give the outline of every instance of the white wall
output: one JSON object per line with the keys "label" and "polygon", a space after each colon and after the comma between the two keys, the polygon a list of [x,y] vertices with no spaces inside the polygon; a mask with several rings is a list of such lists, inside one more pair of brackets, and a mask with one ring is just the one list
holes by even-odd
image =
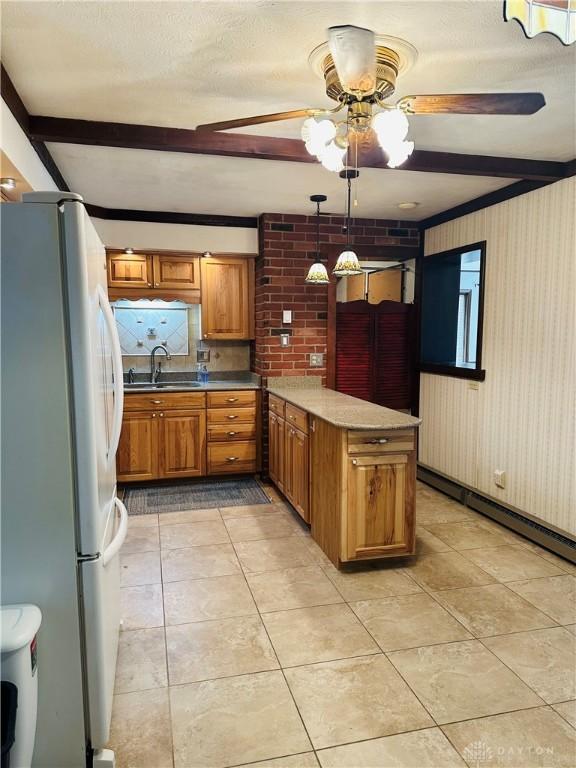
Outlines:
{"label": "white wall", "polygon": [[[483,347],[482,360],[487,380],[477,383],[424,373],[421,378],[420,413],[423,420],[420,445],[420,462],[569,534],[576,535],[576,465],[574,453],[576,442],[576,316],[575,312],[576,278],[576,178],[565,180],[428,230],[425,236],[425,256],[480,241],[487,240]],[[506,489],[498,489],[492,480],[495,469],[504,469],[508,476]]]}
{"label": "white wall", "polygon": [[206,226],[179,224],[170,224],[147,222],[136,222],[105,220],[93,218],[93,222],[105,245],[109,247],[173,250],[204,252],[205,251],[254,254],[258,252],[258,229]]}
{"label": "white wall", "polygon": [[9,159],[32,188],[38,191],[56,191],[57,187],[19,125],[2,98],[0,100],[0,146]]}

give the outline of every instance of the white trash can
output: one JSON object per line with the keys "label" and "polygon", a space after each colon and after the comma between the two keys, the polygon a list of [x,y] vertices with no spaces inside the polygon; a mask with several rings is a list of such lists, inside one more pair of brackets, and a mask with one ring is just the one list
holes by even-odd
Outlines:
{"label": "white trash can", "polygon": [[37,712],[38,681],[36,637],[41,623],[41,612],[37,606],[29,604],[1,606],[1,626],[0,630],[1,658],[1,680],[13,683],[17,688],[17,706],[15,740],[9,756],[10,768],[30,768],[34,747]]}

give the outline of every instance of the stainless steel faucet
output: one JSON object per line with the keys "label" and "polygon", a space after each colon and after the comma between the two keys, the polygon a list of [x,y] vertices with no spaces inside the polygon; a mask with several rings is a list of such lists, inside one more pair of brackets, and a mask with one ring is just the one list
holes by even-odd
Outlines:
{"label": "stainless steel faucet", "polygon": [[161,350],[165,353],[167,361],[168,360],[172,359],[166,348],[162,345],[156,345],[152,350],[150,354],[150,382],[155,383],[157,382],[162,371],[160,362],[158,362],[158,368],[155,367],[155,356],[156,352]]}

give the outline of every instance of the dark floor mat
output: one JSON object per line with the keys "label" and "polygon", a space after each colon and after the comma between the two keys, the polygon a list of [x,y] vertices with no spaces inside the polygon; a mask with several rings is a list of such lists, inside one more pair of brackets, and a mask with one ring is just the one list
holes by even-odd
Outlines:
{"label": "dark floor mat", "polygon": [[231,478],[191,481],[175,484],[130,488],[125,491],[124,501],[129,515],[140,515],[197,509],[270,503],[270,499],[256,480],[250,477],[248,478]]}

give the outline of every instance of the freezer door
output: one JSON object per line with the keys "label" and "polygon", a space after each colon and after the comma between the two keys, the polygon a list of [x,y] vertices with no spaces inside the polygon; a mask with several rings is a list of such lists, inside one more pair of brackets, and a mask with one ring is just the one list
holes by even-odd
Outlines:
{"label": "freezer door", "polygon": [[85,638],[85,661],[89,716],[88,738],[93,749],[102,749],[108,741],[112,709],[120,620],[119,551],[127,532],[127,512],[120,499],[115,499],[111,516],[100,556],[92,561],[81,561]]}
{"label": "freezer door", "polygon": [[62,205],[64,238],[63,243],[65,276],[67,285],[68,314],[74,410],[74,424],[78,504],[77,509],[78,552],[86,556],[99,553],[114,501],[116,482],[115,457],[120,433],[123,403],[122,361],[119,340],[112,312],[107,298],[105,250],[81,202],[68,201]]}

